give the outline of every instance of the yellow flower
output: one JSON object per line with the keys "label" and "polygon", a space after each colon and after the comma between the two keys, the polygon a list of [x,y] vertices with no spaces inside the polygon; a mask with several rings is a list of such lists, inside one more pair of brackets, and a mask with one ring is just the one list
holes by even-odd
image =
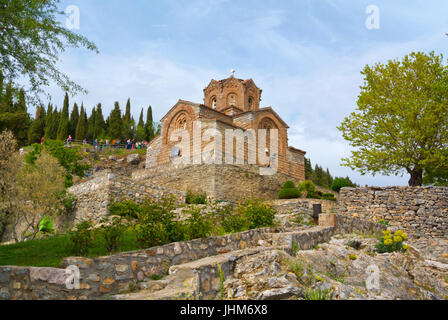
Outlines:
{"label": "yellow flower", "polygon": [[409,245],[403,245],[403,249],[408,250],[410,248]]}
{"label": "yellow flower", "polygon": [[398,243],[403,241],[402,237],[400,236],[396,236],[393,238],[394,242]]}
{"label": "yellow flower", "polygon": [[392,245],[393,243],[394,242],[390,239],[385,239],[384,242],[385,245]]}
{"label": "yellow flower", "polygon": [[352,215],[354,216],[352,217],[357,218],[358,216],[358,214],[356,213]]}

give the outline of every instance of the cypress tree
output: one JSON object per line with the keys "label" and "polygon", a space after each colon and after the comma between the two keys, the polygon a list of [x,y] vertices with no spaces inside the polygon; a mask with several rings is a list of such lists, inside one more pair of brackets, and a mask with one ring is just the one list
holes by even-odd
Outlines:
{"label": "cypress tree", "polygon": [[109,135],[111,139],[117,139],[121,138],[122,134],[122,120],[120,107],[118,102],[115,102],[115,104],[114,108],[111,113],[108,120],[109,120]]}
{"label": "cypress tree", "polygon": [[3,94],[2,103],[2,108],[1,113],[8,112],[13,112],[13,90],[11,82],[9,82],[6,86],[4,96]]}
{"label": "cypress tree", "polygon": [[28,141],[30,144],[40,142],[40,139],[44,136],[46,127],[46,119],[45,108],[42,106],[38,106],[36,109],[35,119],[32,120],[28,133]]}
{"label": "cypress tree", "polygon": [[152,111],[152,107],[150,106],[149,105],[147,112],[147,120],[145,126],[146,139],[148,142],[152,140],[155,134],[153,119]]}
{"label": "cypress tree", "polygon": [[95,115],[94,134],[94,138],[99,138],[104,136],[107,128],[106,125],[102,111],[102,107],[101,103],[99,103],[95,111]]}
{"label": "cypress tree", "polygon": [[82,104],[80,114],[77,125],[76,130],[76,140],[80,140],[81,141],[85,139],[87,135],[87,117],[83,106]]}
{"label": "cypress tree", "polygon": [[94,106],[93,108],[90,117],[88,117],[87,134],[87,139],[89,140],[93,140],[94,138],[95,126],[96,110]]}
{"label": "cypress tree", "polygon": [[4,86],[4,77],[2,72],[0,68],[0,113],[2,109],[2,106],[3,90]]}
{"label": "cypress tree", "polygon": [[130,122],[129,121],[131,120],[131,108],[130,99],[129,97],[126,104],[126,108],[124,118],[124,119],[122,120]]}
{"label": "cypress tree", "polygon": [[65,95],[63,107],[62,111],[60,115],[59,124],[57,132],[57,139],[59,140],[63,140],[63,141],[68,137],[69,131],[69,99],[68,94],[66,91]]}
{"label": "cypress tree", "polygon": [[27,112],[26,102],[24,89],[23,88],[19,90],[17,99],[17,103],[14,109],[15,112],[24,113],[26,114]]}
{"label": "cypress tree", "polygon": [[70,116],[69,125],[69,133],[73,136],[75,136],[76,132],[76,128],[79,118],[79,109],[77,103],[74,103],[73,109]]}

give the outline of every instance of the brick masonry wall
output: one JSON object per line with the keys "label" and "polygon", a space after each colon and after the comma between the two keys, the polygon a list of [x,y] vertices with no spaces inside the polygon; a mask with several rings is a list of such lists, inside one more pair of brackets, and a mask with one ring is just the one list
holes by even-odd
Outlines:
{"label": "brick masonry wall", "polygon": [[448,233],[448,187],[387,187],[383,188],[371,187],[366,188],[341,188],[338,211],[341,215],[352,216],[356,214],[361,218],[373,221],[377,221],[383,219],[389,223],[389,225],[401,228],[410,236],[417,238],[422,237],[439,237],[446,238]]}

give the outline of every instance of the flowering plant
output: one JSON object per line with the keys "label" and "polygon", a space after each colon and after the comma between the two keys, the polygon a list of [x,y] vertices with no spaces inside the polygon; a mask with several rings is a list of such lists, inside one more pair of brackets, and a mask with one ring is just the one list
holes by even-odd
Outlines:
{"label": "flowering plant", "polygon": [[409,249],[409,246],[402,243],[408,239],[407,235],[401,230],[397,230],[393,235],[388,228],[386,231],[383,231],[383,235],[380,239],[378,244],[376,246],[377,251],[380,253],[399,251],[405,251]]}

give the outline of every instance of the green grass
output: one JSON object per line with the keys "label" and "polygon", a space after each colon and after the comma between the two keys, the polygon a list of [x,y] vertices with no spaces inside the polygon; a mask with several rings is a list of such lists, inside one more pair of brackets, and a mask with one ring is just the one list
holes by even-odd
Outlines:
{"label": "green grass", "polygon": [[[74,256],[73,247],[68,235],[59,235],[51,238],[24,242],[10,245],[0,246],[0,265],[28,266],[39,267],[60,267],[63,258],[67,257]],[[124,234],[122,242],[116,253],[128,251],[139,250],[135,235],[131,230]],[[89,251],[87,257],[93,257],[104,256],[109,254],[105,247],[104,240],[99,236],[94,242],[93,246]]]}

